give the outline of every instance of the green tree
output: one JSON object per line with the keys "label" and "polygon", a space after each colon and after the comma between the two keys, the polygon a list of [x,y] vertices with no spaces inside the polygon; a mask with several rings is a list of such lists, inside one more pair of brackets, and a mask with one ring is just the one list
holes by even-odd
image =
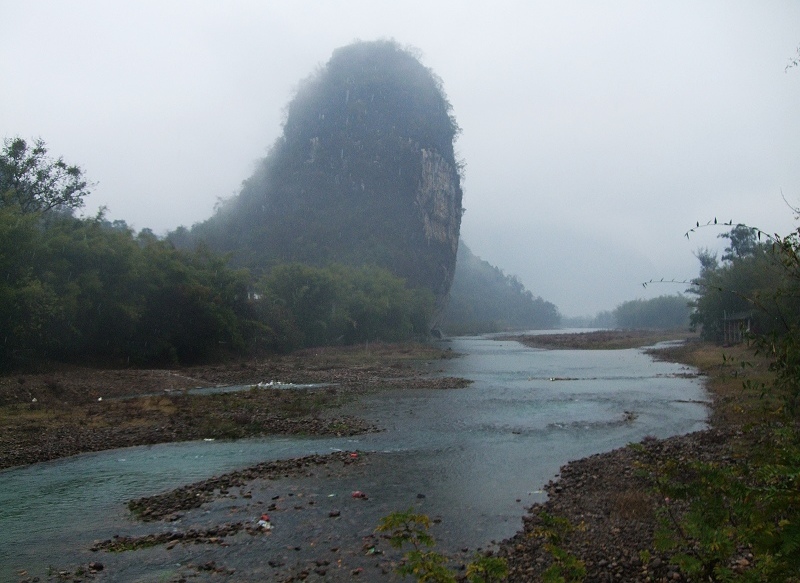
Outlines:
{"label": "green tree", "polygon": [[688,299],[681,295],[665,295],[655,298],[634,300],[622,303],[613,312],[613,318],[617,327],[628,329],[676,329],[689,327],[690,307]]}
{"label": "green tree", "polygon": [[231,269],[223,258],[202,250],[191,253],[178,251],[145,230],[137,236],[121,221],[108,222],[100,212],[95,218],[81,219],[58,213],[46,217],[24,212],[17,206],[0,207],[0,240],[4,251],[0,256],[0,267],[7,276],[0,281],[0,325],[3,331],[0,347],[0,365],[47,359],[102,363],[169,364],[195,362],[269,346],[269,335],[249,295],[250,277],[248,271]]}
{"label": "green tree", "polygon": [[729,241],[729,246],[725,248],[725,253],[722,257],[722,261],[729,261],[755,255],[761,246],[758,240],[758,230],[742,224],[738,224],[726,233],[719,234],[717,238],[727,238]]}
{"label": "green tree", "polygon": [[325,267],[314,267],[297,263],[277,265],[259,282],[256,289],[260,297],[259,303],[267,305],[260,312],[277,319],[265,322],[273,331],[281,331],[298,346],[310,346],[330,344],[350,344],[373,340],[400,341],[427,334],[426,326],[433,311],[433,296],[429,291],[408,288],[404,281],[384,269],[372,266],[357,268],[336,264]]}
{"label": "green tree", "polygon": [[718,262],[715,255],[707,250],[700,250],[697,255],[701,265],[700,276],[691,281],[691,287],[686,291],[696,297],[692,302],[694,310],[691,316],[691,327],[700,329],[703,339],[721,341],[725,317],[749,315],[758,331],[764,333],[787,328],[797,317],[797,306],[796,283],[783,263],[786,259],[786,252],[781,250],[777,240],[772,243],[758,241],[760,231],[738,224],[734,229],[721,235],[730,241],[722,260]]}
{"label": "green tree", "polygon": [[30,352],[30,348],[39,344],[45,333],[56,299],[54,295],[36,276],[34,265],[40,255],[40,234],[35,216],[25,214],[17,207],[0,207],[0,273],[4,274],[0,279],[0,328],[2,335],[0,339],[0,368],[6,368],[11,361],[26,357]]}
{"label": "green tree", "polygon": [[6,139],[0,157],[0,206],[17,205],[24,213],[43,212],[55,209],[71,209],[80,208],[83,204],[83,199],[89,192],[89,185],[81,168],[74,165],[68,165],[62,158],[52,159],[47,154],[47,147],[43,140],[37,139],[30,144],[20,137]]}

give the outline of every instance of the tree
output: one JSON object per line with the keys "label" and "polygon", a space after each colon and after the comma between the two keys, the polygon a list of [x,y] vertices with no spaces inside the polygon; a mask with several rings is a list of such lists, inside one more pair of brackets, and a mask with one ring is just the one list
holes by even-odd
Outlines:
{"label": "tree", "polygon": [[722,257],[722,261],[731,261],[735,259],[754,255],[758,250],[760,245],[757,238],[757,229],[742,224],[738,224],[728,232],[718,235],[718,238],[727,238],[730,242],[729,246],[725,248],[725,253]]}
{"label": "tree", "polygon": [[350,344],[368,341],[401,341],[426,334],[433,307],[433,295],[427,290],[408,288],[405,282],[385,269],[369,266],[358,268],[334,263],[327,267],[315,267],[297,263],[276,265],[258,284],[257,290],[265,323],[289,344],[285,348],[334,344]]}
{"label": "tree", "polygon": [[20,137],[6,139],[0,157],[0,207],[17,206],[25,213],[45,212],[54,209],[75,209],[83,206],[83,199],[89,192],[89,185],[81,168],[74,165],[69,165],[60,157],[54,160],[47,156],[47,148],[43,140],[37,138],[31,145]]}
{"label": "tree", "polygon": [[625,302],[619,305],[613,312],[614,321],[618,327],[628,329],[674,329],[685,328],[689,325],[690,307],[688,300],[683,295],[662,296],[645,300],[640,299]]}
{"label": "tree", "polygon": [[451,334],[465,334],[492,332],[511,329],[545,329],[558,327],[561,317],[555,305],[533,295],[516,276],[505,274],[502,270],[475,256],[462,240],[459,245],[457,264],[449,304],[444,312],[441,327]]}
{"label": "tree", "polygon": [[785,328],[796,312],[793,290],[796,286],[784,264],[788,255],[779,247],[782,239],[776,238],[771,244],[759,242],[759,237],[767,237],[756,229],[740,224],[719,236],[730,240],[721,263],[717,261],[716,255],[707,250],[701,250],[696,254],[701,264],[700,276],[692,281],[688,292],[697,297],[691,302],[694,310],[691,316],[691,324],[694,329],[700,328],[703,339],[719,341],[723,339],[723,323],[726,318],[747,315],[756,329],[765,334],[778,328]]}

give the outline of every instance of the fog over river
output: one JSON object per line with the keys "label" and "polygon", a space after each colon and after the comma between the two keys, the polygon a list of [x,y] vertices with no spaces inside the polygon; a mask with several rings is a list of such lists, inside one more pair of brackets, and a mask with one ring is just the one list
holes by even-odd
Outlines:
{"label": "fog over river", "polygon": [[[464,390],[397,390],[371,395],[346,406],[348,412],[371,420],[386,431],[352,438],[273,438],[168,444],[95,453],[0,472],[0,580],[15,580],[20,570],[43,577],[48,566],[67,567],[99,560],[107,565],[101,580],[167,580],[184,565],[212,560],[246,573],[259,572],[257,562],[291,548],[333,544],[337,528],[360,538],[372,532],[383,514],[412,507],[441,520],[433,532],[442,550],[486,547],[519,531],[526,506],[544,499],[543,487],[565,462],[626,445],[649,435],[662,437],[704,429],[707,415],[703,383],[684,365],[654,361],[640,350],[588,351],[531,349],[513,341],[468,336],[443,342],[463,357],[432,363],[438,374],[464,377],[475,381]],[[261,511],[255,487],[252,500],[228,499],[186,514],[181,523],[141,524],[131,519],[125,502],[264,461],[336,450],[371,452],[366,466],[329,477],[288,479],[269,484],[270,492],[291,492],[317,503],[292,515],[289,511],[273,513],[274,532],[268,536],[236,535],[246,542],[225,547],[217,545],[180,545],[170,552],[160,548],[115,554],[89,551],[93,541],[118,534],[133,535],[198,525],[255,519]],[[323,519],[334,506],[342,511],[340,520]],[[365,492],[369,499],[354,501],[349,494],[355,489]]]}

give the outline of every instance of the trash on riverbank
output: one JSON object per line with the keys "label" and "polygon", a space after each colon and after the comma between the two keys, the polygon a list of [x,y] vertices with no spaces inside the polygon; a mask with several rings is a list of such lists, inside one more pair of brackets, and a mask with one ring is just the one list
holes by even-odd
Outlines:
{"label": "trash on riverbank", "polygon": [[263,513],[258,521],[258,527],[265,531],[269,531],[273,529],[273,526],[268,515]]}

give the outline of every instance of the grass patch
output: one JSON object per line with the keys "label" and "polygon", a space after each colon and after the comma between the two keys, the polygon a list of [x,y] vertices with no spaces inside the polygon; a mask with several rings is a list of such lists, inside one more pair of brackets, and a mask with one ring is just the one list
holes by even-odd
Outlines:
{"label": "grass patch", "polygon": [[530,347],[553,349],[602,350],[614,350],[646,347],[661,342],[675,340],[685,340],[696,335],[685,330],[601,330],[581,333],[508,336],[500,338],[506,340],[516,340]]}
{"label": "grass patch", "polygon": [[376,342],[350,346],[338,347],[323,347],[303,349],[295,352],[288,358],[299,358],[306,367],[327,368],[334,368],[358,366],[385,366],[389,363],[399,364],[414,361],[426,361],[452,358],[458,355],[451,350],[441,348],[432,344],[424,343],[409,343],[397,344]]}
{"label": "grass patch", "polygon": [[770,361],[761,355],[756,355],[753,349],[744,344],[726,347],[707,342],[691,341],[683,344],[650,351],[651,355],[658,359],[684,363],[698,369],[706,378],[706,387],[714,399],[714,407],[712,413],[712,423],[717,426],[747,426],[757,423],[775,420],[780,403],[776,396],[756,388],[760,386],[770,386],[774,379],[774,374],[769,369]]}

